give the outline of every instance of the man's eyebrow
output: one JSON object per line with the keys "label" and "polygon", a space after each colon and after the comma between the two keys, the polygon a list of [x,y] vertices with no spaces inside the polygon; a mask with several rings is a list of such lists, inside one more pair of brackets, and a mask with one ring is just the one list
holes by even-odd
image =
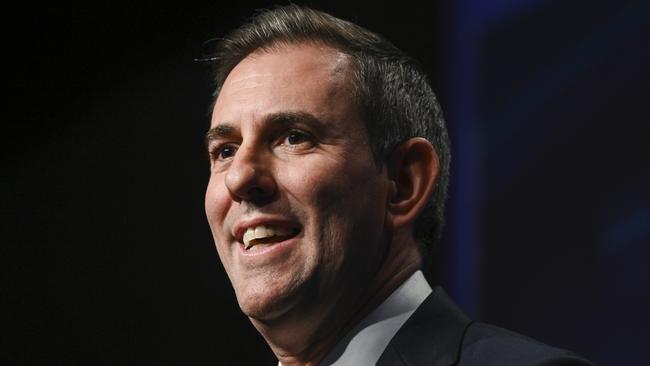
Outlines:
{"label": "man's eyebrow", "polygon": [[205,136],[205,142],[207,147],[211,141],[221,138],[228,137],[232,136],[235,130],[235,129],[231,124],[227,123],[223,123],[216,126],[212,128],[207,132]]}
{"label": "man's eyebrow", "polygon": [[[280,127],[287,127],[299,123],[314,127],[323,125],[323,122],[313,115],[303,111],[282,111],[270,114],[264,118],[266,123]],[[235,127],[229,123],[221,123],[206,132],[205,139],[206,147],[209,146],[210,142],[218,139],[232,137],[235,131]]]}
{"label": "man's eyebrow", "polygon": [[309,113],[302,111],[282,111],[271,114],[266,117],[267,122],[274,125],[282,125],[287,126],[292,125],[298,123],[303,123],[309,126],[319,125],[323,125],[323,122],[313,115]]}

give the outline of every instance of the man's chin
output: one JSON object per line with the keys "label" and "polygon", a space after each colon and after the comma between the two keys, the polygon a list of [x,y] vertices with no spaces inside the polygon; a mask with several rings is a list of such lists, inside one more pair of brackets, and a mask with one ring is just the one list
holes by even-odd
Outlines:
{"label": "man's chin", "polygon": [[257,301],[253,304],[245,303],[240,303],[239,306],[241,310],[246,316],[252,320],[255,320],[263,322],[268,322],[279,319],[287,313],[292,307],[281,301],[273,301],[263,302]]}
{"label": "man's chin", "polygon": [[289,297],[285,296],[279,297],[262,296],[251,296],[244,299],[238,299],[239,306],[243,313],[252,320],[267,322],[281,318],[291,311],[297,301],[293,300]]}
{"label": "man's chin", "polygon": [[243,313],[250,318],[262,321],[269,321],[284,317],[289,314],[294,313],[297,308],[308,312],[313,306],[318,297],[317,283],[310,277],[305,278],[301,276],[275,272],[270,275],[266,274],[248,277],[244,280],[235,282],[235,291],[238,303]]}

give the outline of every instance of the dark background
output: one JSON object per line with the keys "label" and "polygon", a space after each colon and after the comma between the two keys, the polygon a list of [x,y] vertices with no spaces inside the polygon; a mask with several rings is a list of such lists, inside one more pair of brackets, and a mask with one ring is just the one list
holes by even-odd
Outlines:
{"label": "dark background", "polygon": [[[0,360],[3,364],[92,365],[141,364],[170,365],[274,365],[274,356],[240,311],[215,251],[203,211],[203,194],[209,173],[202,140],[209,121],[210,86],[207,66],[193,60],[205,54],[204,41],[232,29],[257,8],[273,6],[267,1],[228,4],[207,1],[167,5],[152,1],[133,4],[99,1],[89,4],[34,4],[9,7],[4,13],[4,73],[9,85],[1,133],[0,250],[3,312]],[[422,6],[411,2],[362,4],[344,0],[309,3],[379,32],[424,63],[445,110],[454,150],[447,230],[437,260],[436,277],[470,315],[580,353],[601,364],[622,364],[645,361],[650,300],[650,206],[649,5],[644,1],[457,0]]]}

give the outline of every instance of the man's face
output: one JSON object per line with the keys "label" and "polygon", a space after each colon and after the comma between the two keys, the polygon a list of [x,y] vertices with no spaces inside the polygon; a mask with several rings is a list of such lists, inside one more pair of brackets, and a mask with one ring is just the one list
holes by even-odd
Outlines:
{"label": "man's face", "polygon": [[213,111],[208,146],[211,156],[211,174],[205,201],[206,213],[220,258],[232,283],[242,310],[254,319],[273,319],[293,310],[333,308],[337,304],[354,303],[377,274],[385,251],[385,230],[384,225],[388,185],[385,171],[376,167],[367,139],[367,134],[351,92],[349,58],[326,46],[299,44],[265,52],[257,52],[242,60],[230,73],[221,90]]}

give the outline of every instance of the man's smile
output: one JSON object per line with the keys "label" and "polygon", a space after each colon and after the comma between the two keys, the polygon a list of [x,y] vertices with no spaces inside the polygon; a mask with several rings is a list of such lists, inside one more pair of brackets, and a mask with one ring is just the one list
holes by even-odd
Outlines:
{"label": "man's smile", "polygon": [[235,227],[234,232],[235,239],[239,242],[240,246],[246,254],[261,254],[267,250],[263,250],[271,246],[285,242],[297,236],[302,230],[299,224],[291,220],[274,217],[257,217],[257,218],[240,221]]}
{"label": "man's smile", "polygon": [[297,234],[297,229],[293,229],[293,230],[281,227],[269,225],[270,226],[260,225],[255,227],[251,227],[247,229],[243,236],[243,243],[246,250],[252,250],[253,247],[266,246],[291,238]]}

